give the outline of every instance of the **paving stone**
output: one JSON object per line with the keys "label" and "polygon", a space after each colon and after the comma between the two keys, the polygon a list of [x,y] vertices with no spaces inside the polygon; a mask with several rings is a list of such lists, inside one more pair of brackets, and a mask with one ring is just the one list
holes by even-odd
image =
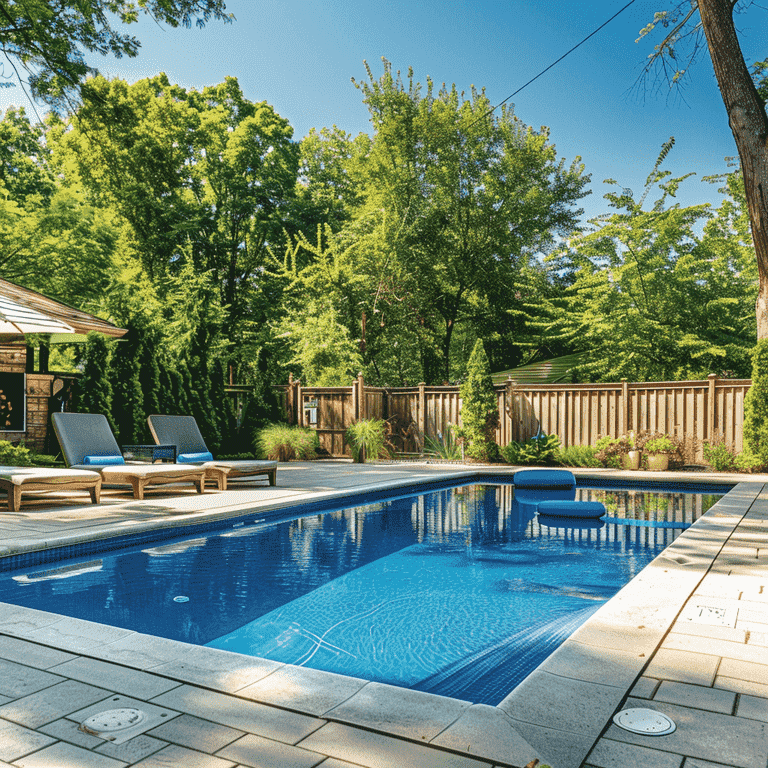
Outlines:
{"label": "paving stone", "polygon": [[75,655],[17,638],[4,635],[0,635],[0,658],[40,669],[49,669],[54,666],[78,657]]}
{"label": "paving stone", "polygon": [[748,694],[768,698],[768,685],[718,675],[715,680],[714,687],[720,688],[742,694]]}
{"label": "paving stone", "polygon": [[316,718],[290,712],[232,696],[185,685],[153,699],[153,703],[251,733],[291,744],[295,744],[309,734],[323,725],[324,721]]}
{"label": "paving stone", "polygon": [[183,714],[149,732],[152,736],[197,750],[213,753],[245,735],[245,732],[189,715]]}
{"label": "paving stone", "polygon": [[129,764],[118,760],[86,750],[75,745],[59,742],[18,760],[14,764],[21,768],[123,768]]}
{"label": "paving stone", "polygon": [[364,680],[305,667],[286,665],[256,683],[238,691],[238,696],[315,715],[320,716],[349,699],[368,683]]}
{"label": "paving stone", "polygon": [[420,741],[429,741],[460,717],[463,712],[471,706],[468,702],[379,683],[370,683],[345,702],[327,713],[328,718],[366,727]]}
{"label": "paving stone", "polygon": [[73,660],[64,662],[55,668],[55,673],[73,679],[101,686],[113,691],[138,698],[151,698],[178,686],[180,684],[161,677],[125,667],[94,659],[81,657]]}
{"label": "paving stone", "polygon": [[79,724],[94,715],[114,709],[133,708],[140,710],[145,716],[136,735],[149,731],[179,715],[178,712],[149,703],[121,695],[113,695],[101,702],[69,714],[67,718]]}
{"label": "paving stone", "polygon": [[644,672],[645,676],[709,686],[713,682],[720,660],[718,656],[661,648],[654,655],[648,667]]}
{"label": "paving stone", "polygon": [[[642,746],[649,746],[689,757],[694,757],[719,762],[726,754],[730,764],[739,768],[765,768],[768,731],[765,724],[756,721],[684,707],[659,701],[653,701],[653,709],[661,712],[672,719],[677,727],[673,733],[660,737],[646,736],[629,732],[611,724],[605,734],[606,738]],[[625,708],[648,706],[646,701],[629,698]]]}
{"label": "paving stone", "polygon": [[0,707],[0,717],[13,721],[31,728],[35,728],[63,717],[72,712],[109,697],[112,692],[75,681],[66,680],[58,684],[4,705]]}
{"label": "paving stone", "polygon": [[716,763],[696,758],[689,758],[691,757],[685,759],[683,768],[731,768],[723,763]]}
{"label": "paving stone", "polygon": [[274,768],[274,766],[289,765],[293,768],[312,768],[320,763],[325,759],[325,755],[254,735],[249,734],[217,752],[217,756],[223,757],[252,768]]}
{"label": "paving stone", "polygon": [[48,736],[23,727],[9,721],[0,720],[0,760],[12,761],[16,759],[54,743],[55,739]]}
{"label": "paving stone", "polygon": [[[594,745],[597,733],[568,732],[532,723],[522,722],[516,723],[516,727],[525,740],[543,757],[543,763],[554,768],[572,768],[576,766],[580,766]],[[551,721],[557,722],[556,717]]]}
{"label": "paving stone", "polygon": [[625,694],[624,689],[560,677],[543,672],[533,672],[506,698],[498,706],[514,720],[541,725],[556,723],[559,730],[577,733],[594,733],[595,739],[615,711]]}
{"label": "paving stone", "polygon": [[146,670],[169,662],[181,660],[189,651],[187,644],[165,638],[151,636],[139,633],[129,633],[104,642],[92,650],[90,655],[96,656],[100,659],[114,662],[142,670]]}
{"label": "paving stone", "polygon": [[264,678],[284,666],[281,663],[205,647],[192,647],[182,658],[153,667],[152,671],[176,679],[229,693],[238,692]]}
{"label": "paving stone", "polygon": [[683,756],[645,747],[615,741],[602,737],[587,758],[587,763],[595,768],[626,768],[630,766],[634,768],[680,768],[683,761]]}
{"label": "paving stone", "polygon": [[629,694],[637,698],[651,699],[656,691],[660,683],[658,679],[643,676],[639,679],[631,690]]}
{"label": "paving stone", "polygon": [[47,724],[38,728],[37,730],[56,738],[87,749],[91,749],[104,743],[103,739],[87,734],[79,730],[79,724],[64,718]]}
{"label": "paving stone", "polygon": [[762,721],[768,723],[768,698],[766,698],[742,694],[739,698],[738,708],[736,712],[737,716]]}
{"label": "paving stone", "polygon": [[766,653],[764,648],[743,643],[730,642],[710,637],[702,637],[670,633],[665,640],[663,646],[663,650],[677,650],[694,653],[715,655],[727,659],[734,659],[749,662],[759,663],[766,661]]}
{"label": "paving stone", "polygon": [[709,638],[723,640],[742,644],[746,642],[746,631],[738,626],[734,627],[721,626],[699,623],[692,621],[677,621],[672,628],[672,633],[683,635],[692,635]]}
{"label": "paving stone", "polygon": [[131,631],[74,618],[67,617],[29,633],[28,637],[37,642],[51,645],[63,650],[78,653],[86,652],[105,644],[133,634]]}
{"label": "paving stone", "polygon": [[492,761],[507,760],[508,755],[515,755],[521,765],[526,765],[533,760],[541,757],[532,746],[525,741],[518,731],[514,722],[499,708],[487,705],[476,704],[465,711],[458,720],[432,740],[431,744]]}
{"label": "paving stone", "polygon": [[63,620],[61,615],[45,611],[6,604],[0,607],[0,631],[10,635],[25,637],[26,636],[42,627],[57,623]]}
{"label": "paving stone", "polygon": [[0,659],[0,694],[13,698],[22,697],[64,681],[63,677],[12,662]]}
{"label": "paving stone", "polygon": [[355,728],[339,723],[328,723],[299,743],[299,747],[350,762],[355,765],[367,768],[447,768],[489,768],[490,763],[470,758],[381,734]]}
{"label": "paving stone", "polygon": [[[334,758],[328,758],[320,764],[319,768],[359,768],[360,764],[356,764],[349,763],[345,761]],[[1,764],[0,768],[4,768]]]}
{"label": "paving stone", "polygon": [[722,662],[718,670],[718,676],[736,678],[765,685],[768,685],[768,665],[735,659],[725,658]]}
{"label": "paving stone", "polygon": [[233,762],[175,745],[170,745],[135,764],[133,768],[233,768]]}
{"label": "paving stone", "polygon": [[721,689],[698,686],[679,682],[663,681],[654,697],[654,701],[662,701],[725,714],[732,714],[736,697],[735,693]]}
{"label": "paving stone", "polygon": [[99,753],[125,762],[131,764],[140,760],[168,746],[167,742],[151,737],[145,734],[141,734],[121,744],[114,744],[108,741],[94,750]]}
{"label": "paving stone", "polygon": [[[749,645],[755,645],[760,646],[764,648],[768,645],[768,631],[751,631],[749,634],[748,641],[747,641]],[[768,630],[768,625],[765,629]]]}

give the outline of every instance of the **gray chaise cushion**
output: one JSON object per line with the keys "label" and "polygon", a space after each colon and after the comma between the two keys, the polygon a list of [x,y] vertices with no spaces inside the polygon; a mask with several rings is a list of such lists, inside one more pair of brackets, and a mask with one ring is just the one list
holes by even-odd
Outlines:
{"label": "gray chaise cushion", "polygon": [[123,456],[106,418],[103,414],[67,413],[58,412],[51,415],[52,422],[66,462],[69,467],[83,465],[83,461],[86,456]]}

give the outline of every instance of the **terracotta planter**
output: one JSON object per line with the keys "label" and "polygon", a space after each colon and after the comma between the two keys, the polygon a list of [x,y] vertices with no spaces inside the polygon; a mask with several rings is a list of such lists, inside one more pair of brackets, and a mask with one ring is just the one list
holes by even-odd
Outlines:
{"label": "terracotta planter", "polygon": [[624,469],[631,470],[637,470],[640,468],[641,452],[638,450],[633,450],[622,456],[622,464]]}
{"label": "terracotta planter", "polygon": [[648,470],[653,471],[664,471],[668,469],[669,461],[669,456],[666,454],[655,454],[646,456]]}

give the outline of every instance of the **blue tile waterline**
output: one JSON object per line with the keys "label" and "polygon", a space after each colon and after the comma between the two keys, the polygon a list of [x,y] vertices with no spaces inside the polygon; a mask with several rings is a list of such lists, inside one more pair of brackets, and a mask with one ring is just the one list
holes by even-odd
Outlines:
{"label": "blue tile waterline", "polygon": [[[295,519],[291,525],[230,525],[214,537],[186,538],[141,552],[130,548],[139,561],[88,561],[23,575],[23,588],[50,596],[54,604],[33,606],[62,613],[65,599],[73,599],[86,618],[189,642],[215,644],[218,639],[240,632],[252,654],[494,704],[512,689],[521,670],[513,668],[526,660],[533,666],[672,540],[664,537],[651,541],[651,548],[633,532],[607,543],[594,530],[547,528],[536,543],[526,530],[532,524],[486,503],[505,490],[479,491],[464,484],[454,491],[432,494],[436,502],[422,502],[425,521],[431,514],[435,523],[419,526],[415,540],[413,517],[419,503],[401,493],[386,503],[390,516],[377,509]],[[346,524],[374,530],[373,551],[360,554]],[[418,620],[395,638],[393,630],[404,623],[403,609],[410,604],[419,608]],[[227,596],[212,580],[225,558],[230,562]],[[509,622],[510,605],[535,620],[518,630]],[[277,571],[270,576],[250,571],[254,563],[268,560]],[[77,578],[97,584],[90,598],[74,587]],[[225,556],[226,542],[260,542],[255,549],[237,548]],[[356,666],[370,648],[374,654],[375,668]],[[135,609],[149,610],[148,626],[137,625]],[[627,550],[630,560],[617,568],[617,550]],[[109,589],[99,587],[102,569],[110,571]],[[256,603],[258,616],[244,624],[242,610],[252,611]],[[287,599],[276,599],[274,591],[287,586]],[[228,640],[216,646],[243,652]],[[452,514],[463,510],[469,524],[464,524]],[[202,606],[205,616],[192,619],[192,611]],[[585,569],[588,554],[600,562]],[[424,658],[424,648],[435,654],[428,663]],[[333,613],[352,605],[352,614]],[[353,665],[333,667],[338,659]],[[470,586],[464,595],[453,587]],[[141,580],[142,571],[157,579]],[[159,613],[168,625],[158,626]],[[252,639],[260,633],[261,647]]]}

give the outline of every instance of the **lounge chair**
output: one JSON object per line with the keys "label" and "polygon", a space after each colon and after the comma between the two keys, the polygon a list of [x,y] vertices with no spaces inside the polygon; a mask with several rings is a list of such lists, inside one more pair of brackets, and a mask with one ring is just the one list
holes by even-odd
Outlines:
{"label": "lounge chair", "polygon": [[92,471],[69,469],[4,466],[0,466],[0,490],[7,492],[8,507],[10,512],[15,512],[19,510],[21,503],[21,494],[31,491],[59,491],[88,490],[92,503],[99,503],[102,479],[98,472]]}
{"label": "lounge chair", "polygon": [[192,483],[200,494],[204,491],[205,471],[201,468],[179,464],[126,464],[105,415],[99,414],[69,413],[56,412],[52,415],[52,423],[66,462],[69,468],[98,471],[105,483],[122,485],[131,484],[134,499],[143,499],[145,487],[173,483]]}
{"label": "lounge chair", "polygon": [[277,461],[246,460],[220,461],[214,460],[204,441],[194,417],[190,416],[162,415],[149,415],[148,420],[149,427],[156,444],[177,445],[177,462],[188,463],[205,467],[208,473],[207,479],[215,482],[220,489],[226,490],[227,478],[238,478],[265,475],[270,485],[274,486],[276,482]]}

